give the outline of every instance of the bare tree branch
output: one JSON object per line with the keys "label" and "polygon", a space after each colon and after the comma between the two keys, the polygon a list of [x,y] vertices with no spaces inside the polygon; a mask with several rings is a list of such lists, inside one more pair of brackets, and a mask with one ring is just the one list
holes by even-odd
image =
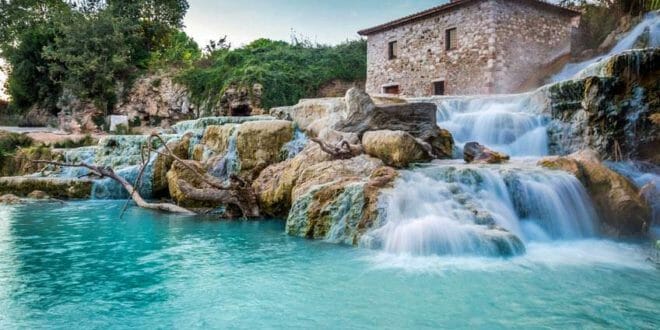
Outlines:
{"label": "bare tree branch", "polygon": [[95,173],[102,178],[107,177],[116,181],[122,185],[122,187],[130,193],[133,200],[139,207],[156,210],[188,215],[193,215],[197,213],[191,211],[173,204],[167,203],[152,203],[146,202],[133,186],[133,185],[123,178],[115,173],[111,168],[107,167],[97,166],[84,163],[72,164],[50,161],[35,160],[32,162],[58,166],[69,167],[84,167]]}

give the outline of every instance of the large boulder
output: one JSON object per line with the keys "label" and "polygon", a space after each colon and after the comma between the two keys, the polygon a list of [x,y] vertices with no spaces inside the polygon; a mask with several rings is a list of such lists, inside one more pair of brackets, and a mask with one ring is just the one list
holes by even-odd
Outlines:
{"label": "large boulder", "polygon": [[539,161],[539,165],[548,168],[566,171],[574,175],[583,183],[595,205],[600,217],[603,221],[601,230],[606,234],[613,236],[635,236],[645,234],[649,227],[651,219],[651,209],[638,189],[623,176],[613,171],[601,163],[597,153],[591,150],[586,150],[568,156],[560,157],[547,157]]}
{"label": "large boulder", "polygon": [[0,195],[0,205],[11,205],[20,204],[23,202],[22,201],[18,196],[11,194]]}
{"label": "large boulder", "polygon": [[403,168],[414,162],[419,162],[428,161],[432,159],[429,151],[409,133],[402,131],[379,130],[377,131],[368,131],[363,135],[362,142],[365,152],[371,156],[381,159],[385,164],[399,168]]}
{"label": "large boulder", "polygon": [[313,239],[323,239],[331,242],[352,245],[357,245],[364,233],[371,229],[378,216],[378,196],[381,189],[391,186],[397,175],[396,171],[389,167],[381,167],[372,171],[371,175],[367,177],[357,176],[344,176],[340,175],[333,181],[321,180],[319,184],[309,186],[302,195],[296,198],[287,219],[286,230],[288,234]]}
{"label": "large boulder", "polygon": [[250,180],[257,176],[261,170],[272,164],[276,163],[282,160],[282,147],[287,143],[293,139],[294,128],[292,121],[276,120],[258,121],[243,123],[238,127],[237,138],[237,149],[240,162],[241,176]]}
{"label": "large boulder", "polygon": [[187,184],[195,188],[209,188],[211,187],[194,172],[200,173],[206,173],[206,169],[200,162],[192,160],[185,160],[183,165],[181,162],[174,162],[171,167],[166,176],[170,195],[175,202],[180,206],[193,209],[210,208],[214,208],[218,206],[217,203],[205,201],[194,200],[189,198],[181,186],[183,184]]}
{"label": "large boulder", "polygon": [[509,156],[503,153],[492,150],[476,142],[467,142],[464,147],[464,158],[465,162],[470,163],[482,163],[495,164],[502,163],[509,160]]}
{"label": "large boulder", "polygon": [[292,158],[276,164],[271,165],[264,169],[254,181],[252,186],[257,196],[261,211],[263,214],[275,217],[286,217],[291,207],[292,191],[300,175],[307,168],[318,163],[331,160],[331,156],[323,152],[317,144],[308,144],[299,154]]}

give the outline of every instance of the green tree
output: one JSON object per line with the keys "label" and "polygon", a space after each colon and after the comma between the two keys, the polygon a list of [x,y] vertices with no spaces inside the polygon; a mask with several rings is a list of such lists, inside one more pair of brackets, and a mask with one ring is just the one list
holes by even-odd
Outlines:
{"label": "green tree", "polygon": [[138,36],[136,32],[139,28],[136,24],[128,19],[113,16],[109,11],[102,11],[94,15],[85,15],[76,13],[67,18],[58,21],[58,28],[60,32],[55,38],[55,43],[44,49],[44,57],[50,61],[49,71],[51,79],[57,82],[80,98],[96,101],[105,111],[110,111],[116,102],[115,90],[119,81],[125,81],[137,70],[131,62],[131,46],[137,43]]}
{"label": "green tree", "polygon": [[15,106],[21,109],[26,109],[36,104],[46,108],[55,114],[57,100],[61,93],[61,87],[57,80],[50,79],[49,67],[51,64],[49,60],[43,56],[43,49],[54,45],[55,37],[54,29],[47,25],[31,28],[21,34],[16,47],[6,49],[4,55],[12,67],[7,82],[7,90]]}

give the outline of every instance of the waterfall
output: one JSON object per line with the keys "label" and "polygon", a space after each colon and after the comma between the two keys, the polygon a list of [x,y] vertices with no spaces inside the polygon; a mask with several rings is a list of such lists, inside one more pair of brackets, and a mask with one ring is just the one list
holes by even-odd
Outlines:
{"label": "waterfall", "polygon": [[228,145],[224,155],[218,160],[215,163],[211,168],[209,172],[213,176],[227,180],[232,175],[237,174],[240,170],[240,161],[237,148],[237,143],[238,127],[233,127],[230,137],[228,141]]}
{"label": "waterfall", "polygon": [[381,226],[364,236],[361,243],[366,246],[380,248],[387,252],[398,254],[423,255],[482,255],[486,256],[515,255],[524,252],[524,243],[536,241],[567,240],[591,237],[595,234],[596,213],[585,190],[576,178],[563,172],[546,170],[522,163],[486,166],[480,165],[459,165],[454,162],[442,162],[423,168],[403,172],[393,188],[381,196]]}
{"label": "waterfall", "polygon": [[638,40],[644,35],[648,33],[648,48],[655,48],[660,47],[660,15],[657,11],[646,14],[646,17],[612,48],[608,53],[589,60],[577,63],[569,63],[558,73],[551,77],[550,82],[557,82],[570,79],[577,77],[584,77],[588,75],[598,75],[599,69],[599,64],[601,64],[603,59],[627,50],[633,49]]}
{"label": "waterfall", "polygon": [[466,142],[476,141],[492,149],[504,152],[512,156],[542,156],[548,154],[548,141],[547,126],[551,119],[544,112],[545,104],[538,98],[536,92],[514,95],[447,97],[413,100],[417,102],[434,102],[438,106],[437,116],[438,125],[450,131],[461,154],[462,147]]}
{"label": "waterfall", "polygon": [[294,134],[294,138],[283,146],[283,151],[287,159],[293,158],[303,150],[309,140],[307,136],[303,131],[296,127]]}

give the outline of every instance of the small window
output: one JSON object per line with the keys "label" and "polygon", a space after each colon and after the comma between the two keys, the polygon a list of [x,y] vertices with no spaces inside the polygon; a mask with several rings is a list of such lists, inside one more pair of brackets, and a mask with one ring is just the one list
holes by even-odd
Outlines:
{"label": "small window", "polygon": [[388,57],[390,60],[398,58],[397,57],[398,50],[397,45],[397,41],[390,41],[388,45]]}
{"label": "small window", "polygon": [[443,81],[435,81],[437,82],[433,82],[434,94],[435,95],[445,95],[445,82]]}
{"label": "small window", "polygon": [[453,50],[457,48],[457,29],[455,28],[450,28],[452,29],[447,29],[445,33],[445,42],[446,50]]}
{"label": "small window", "polygon": [[385,86],[383,89],[384,93],[387,94],[392,94],[397,95],[400,93],[399,86],[397,85],[394,85],[390,86]]}

